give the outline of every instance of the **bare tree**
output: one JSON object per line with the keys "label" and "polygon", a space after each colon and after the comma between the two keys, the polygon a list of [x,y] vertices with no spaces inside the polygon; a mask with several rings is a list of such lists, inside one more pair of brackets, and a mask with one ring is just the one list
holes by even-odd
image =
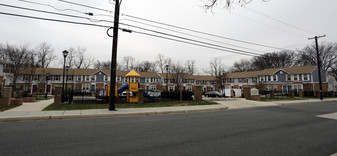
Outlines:
{"label": "bare tree", "polygon": [[84,53],[86,52],[86,48],[82,48],[79,46],[78,45],[76,52],[76,58],[74,62],[75,68],[82,68],[85,61],[86,60],[85,57]]}
{"label": "bare tree", "polygon": [[75,49],[72,47],[68,49],[67,48],[68,54],[66,61],[66,66],[70,66],[68,67],[73,68],[75,67],[74,61],[75,63],[76,54]]}
{"label": "bare tree", "polygon": [[44,42],[42,43],[36,47],[35,51],[35,55],[37,62],[36,61],[36,66],[42,68],[48,68],[49,64],[54,60],[57,58],[55,57],[57,56],[53,55],[53,51],[54,51],[51,47],[51,45],[46,43],[47,42]]}
{"label": "bare tree", "polygon": [[172,77],[171,77],[175,83],[178,89],[181,85],[182,85],[184,80],[186,76],[186,67],[185,69],[180,61],[174,64],[171,64],[171,73]]}
{"label": "bare tree", "polygon": [[135,58],[132,56],[125,56],[122,58],[123,66],[124,64],[124,69],[125,71],[129,71],[133,69],[135,66]]}
{"label": "bare tree", "polygon": [[153,62],[148,61],[144,61],[136,65],[135,70],[141,72],[156,72],[156,64]]}
{"label": "bare tree", "polygon": [[83,63],[83,67],[84,69],[88,69],[92,67],[93,67],[93,63],[95,62],[95,58],[91,57],[90,58],[85,60]]}
{"label": "bare tree", "polygon": [[289,67],[294,65],[295,59],[295,53],[294,51],[290,51],[286,50],[284,51],[269,53],[267,53],[263,55],[257,56],[252,59],[252,65],[256,68],[260,70],[262,70],[270,68],[276,68]]}
{"label": "bare tree", "polygon": [[253,71],[255,70],[253,66],[252,67],[252,62],[250,60],[246,59],[242,59],[239,61],[234,63],[233,67],[230,70],[230,72],[244,72]]}
{"label": "bare tree", "polygon": [[22,45],[19,47],[15,47],[17,46],[7,44],[2,51],[3,51],[2,59],[5,61],[9,62],[11,64],[13,76],[13,82],[12,84],[13,92],[16,92],[16,82],[20,73],[24,70],[24,67],[34,67],[32,63],[33,62],[34,63],[35,61],[31,59],[34,59],[32,50],[30,50],[28,45]]}
{"label": "bare tree", "polygon": [[222,60],[218,58],[215,58],[210,61],[210,69],[208,70],[204,70],[204,72],[205,72],[212,76],[216,77],[217,81],[217,83],[220,87],[221,91],[223,89],[224,85],[224,79],[225,79],[228,72],[225,66],[222,62]]}
{"label": "bare tree", "polygon": [[172,59],[168,57],[166,57],[162,54],[159,54],[157,57],[156,63],[160,71],[158,71],[162,73],[166,72],[166,65],[171,66],[172,64]]}
{"label": "bare tree", "polygon": [[188,74],[193,75],[196,73],[195,60],[187,60],[186,65],[186,70],[188,71],[186,71]]}
{"label": "bare tree", "polygon": [[337,82],[337,64],[334,64],[331,68],[330,73],[335,79]]}
{"label": "bare tree", "polygon": [[[320,43],[318,48],[319,48],[321,64],[322,69],[326,71],[329,71],[332,67],[336,65],[337,61],[337,44],[335,43],[329,43],[324,42]],[[297,63],[295,64],[304,65],[317,65],[317,59],[316,44],[314,43],[312,44],[307,46],[298,52],[297,57]]]}
{"label": "bare tree", "polygon": [[[242,6],[243,6],[253,1],[254,0],[202,0],[207,2],[206,3],[204,6],[206,10],[211,9],[216,6],[219,5],[223,6],[227,8],[231,8],[234,3],[236,3]],[[270,0],[261,0],[264,2],[268,1]]]}
{"label": "bare tree", "polygon": [[165,63],[165,56],[162,54],[158,54],[157,58],[156,63],[158,66],[162,74],[163,72],[164,74],[166,64]]}

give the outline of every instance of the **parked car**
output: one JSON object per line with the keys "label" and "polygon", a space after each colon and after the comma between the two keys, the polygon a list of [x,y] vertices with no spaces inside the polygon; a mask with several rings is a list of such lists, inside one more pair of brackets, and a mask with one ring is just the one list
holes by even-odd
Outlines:
{"label": "parked car", "polygon": [[162,92],[161,90],[156,90],[158,91],[148,91],[147,94],[153,97],[160,97]]}
{"label": "parked car", "polygon": [[203,95],[206,97],[222,97],[222,94],[217,91],[211,91],[206,93]]}

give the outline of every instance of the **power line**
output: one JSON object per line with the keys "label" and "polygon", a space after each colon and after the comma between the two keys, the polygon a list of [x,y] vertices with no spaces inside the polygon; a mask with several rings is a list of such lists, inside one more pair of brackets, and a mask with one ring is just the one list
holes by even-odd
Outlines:
{"label": "power line", "polygon": [[261,55],[260,54],[252,52],[250,52],[246,51],[233,48],[226,47],[213,44],[209,43],[196,40],[183,37],[175,35],[170,34],[157,31],[145,28],[139,27],[140,26],[135,26],[123,23],[121,23],[119,24],[127,26],[140,29],[152,32],[159,34],[168,36],[177,38],[190,41],[199,43],[208,45],[218,47],[227,49],[241,52],[249,54],[257,55]]}
{"label": "power line", "polygon": [[29,3],[43,6],[47,6],[59,11],[72,11],[85,14],[87,13],[78,10],[72,9],[60,9],[54,6],[47,4],[36,2],[25,0],[17,0],[19,1]]}
{"label": "power line", "polygon": [[[145,23],[129,19],[123,19],[129,21],[145,25],[161,29],[173,32],[180,33],[186,35],[201,38],[210,41],[226,45],[228,45],[240,48],[258,52],[262,52],[261,51],[236,45],[222,42],[206,38],[199,36],[186,33],[180,31],[176,31],[171,29],[161,27]],[[1,4],[4,6],[11,7],[15,8],[28,10],[32,11],[36,11],[46,13],[58,15],[66,16],[70,17],[86,19],[91,21],[92,22],[112,22],[114,21],[104,20],[100,20],[89,18],[78,16],[71,15],[58,13],[48,11],[44,11],[33,9],[26,8],[22,7],[13,6],[4,4]],[[48,6],[61,11],[71,10],[73,11],[75,10],[73,9],[64,9],[62,10],[50,5],[41,3],[38,3],[26,0],[18,0],[20,1],[46,6]],[[102,16],[107,16],[114,17],[110,15],[109,15],[89,13],[83,12],[76,10],[74,11],[78,12],[88,15],[93,16],[101,15]],[[77,3],[69,2],[66,3],[76,4],[77,6]],[[99,8],[93,7],[94,8],[100,10]],[[102,11],[106,11],[110,12],[111,11],[105,10]],[[80,5],[83,6],[87,6],[85,5]],[[65,2],[67,1],[63,1],[61,2]]]}
{"label": "power line", "polygon": [[[232,48],[221,46],[209,43],[196,40],[183,37],[166,33],[161,32],[145,28],[137,26],[135,26],[128,24],[120,23],[121,25],[125,25],[127,26],[136,28],[152,32],[160,34],[165,35],[190,41],[195,42],[212,46],[214,46],[227,49],[241,52],[255,55],[259,55],[261,54],[246,51]],[[53,14],[70,17],[77,18],[87,19],[93,22],[95,20],[93,20],[89,18],[79,16],[75,16],[71,15],[58,13],[46,11],[33,9],[21,7],[9,5],[4,4],[0,3],[0,5],[8,7],[12,7],[14,8],[27,10],[40,12],[44,13]],[[114,21],[102,20],[96,20],[96,22],[102,22],[100,21],[107,22],[112,22]]]}
{"label": "power line", "polygon": [[130,21],[136,23],[152,27],[173,32],[183,34],[189,36],[200,38],[206,40],[218,43],[231,46],[243,49],[259,52],[263,52],[262,51],[254,49],[244,47],[232,44],[219,41],[203,37],[199,36],[186,33],[179,31],[174,30],[162,27],[150,24],[137,21],[129,19],[120,19],[123,20]]}
{"label": "power line", "polygon": [[[125,14],[121,14],[122,16],[126,16],[127,17],[132,18],[149,22],[163,25],[171,27],[176,28],[201,34],[215,37],[229,40],[237,42],[239,42],[252,45],[264,47],[276,49],[283,50],[288,50],[288,49],[265,45],[251,42],[240,40],[222,36],[209,33],[199,31],[191,29],[185,28],[178,26],[173,25],[161,22],[157,22],[157,21],[147,19],[135,16]],[[81,4],[68,1],[64,0],[57,0],[66,3],[75,5],[84,7],[98,10],[107,12],[109,13],[113,13],[113,11],[108,10],[95,7],[93,7],[86,5]]]}
{"label": "power line", "polygon": [[167,26],[176,28],[193,32],[201,34],[215,37],[229,40],[239,42],[248,44],[258,46],[270,48],[283,50],[287,50],[287,49],[275,47],[261,44],[246,41],[230,38],[208,33],[195,30],[181,27],[172,25],[170,24],[159,22],[138,17],[130,15],[124,14],[121,15],[124,16],[136,19],[145,21],[150,22]]}
{"label": "power line", "polygon": [[9,5],[0,3],[0,6],[10,7],[13,8],[26,10],[38,12],[44,13],[57,15],[70,17],[75,18],[87,19],[88,20],[92,22],[110,22],[112,21],[104,20],[98,20],[90,18],[80,16],[65,14],[53,12],[41,10],[34,9],[28,8],[17,6]]}
{"label": "power line", "polygon": [[29,16],[25,15],[15,14],[3,12],[0,12],[0,14],[12,16],[27,18],[36,19],[38,20],[51,21],[65,23],[75,24],[82,25],[93,26],[102,27],[109,28],[112,26],[107,26],[95,24],[88,23],[78,22],[69,21],[56,19],[49,18],[45,18],[33,16]]}
{"label": "power line", "polygon": [[94,7],[82,4],[77,3],[64,0],[58,0],[58,1],[70,4],[79,6],[93,9],[103,11],[110,13],[112,13],[114,12],[106,9],[102,9],[97,7]]}
{"label": "power line", "polygon": [[254,22],[257,23],[267,26],[271,28],[276,29],[281,31],[286,32],[290,34],[296,35],[298,36],[305,37],[307,37],[301,34],[291,32],[277,27],[267,24],[251,18],[244,16],[234,13],[232,13],[232,14],[240,17]]}
{"label": "power line", "polygon": [[100,16],[115,17],[111,15],[101,14],[95,14],[91,12],[84,12],[79,10],[73,9],[61,9],[54,6],[48,4],[35,2],[27,0],[18,0],[18,1],[34,4],[44,6],[50,7],[56,10],[61,11],[73,11],[78,13],[85,14],[91,16]]}
{"label": "power line", "polygon": [[136,33],[150,36],[155,37],[161,38],[164,39],[173,41],[180,42],[188,44],[197,46],[207,48],[223,51],[231,53],[244,55],[249,56],[257,56],[255,55],[244,53],[236,52],[223,49],[219,48],[217,48],[209,46],[199,44],[185,41],[174,39],[162,36],[151,34],[143,32],[135,31],[131,31],[134,33]]}
{"label": "power line", "polygon": [[[40,17],[23,15],[17,14],[8,13],[4,12],[0,12],[0,14],[6,15],[32,19],[48,21],[59,22],[64,23],[81,25],[92,26],[98,27],[111,28],[111,26],[101,25],[88,23],[78,22],[69,21],[56,19],[48,18],[44,18]],[[129,32],[130,31],[132,32],[150,36],[159,38],[166,39],[183,43],[208,48],[231,53],[244,55],[249,56],[255,56],[250,54],[245,53],[237,52],[232,51],[219,48],[216,48],[211,46],[207,46],[200,44],[184,41],[179,40],[161,36],[147,33],[143,32],[130,30],[122,28],[119,28],[120,30]]]}
{"label": "power line", "polygon": [[252,12],[262,16],[270,19],[280,23],[288,26],[299,30],[304,31],[310,34],[315,33],[315,32],[301,28],[297,26],[284,22],[278,19],[272,17],[268,15],[262,13],[258,11],[254,10],[250,8],[245,7],[246,9]]}

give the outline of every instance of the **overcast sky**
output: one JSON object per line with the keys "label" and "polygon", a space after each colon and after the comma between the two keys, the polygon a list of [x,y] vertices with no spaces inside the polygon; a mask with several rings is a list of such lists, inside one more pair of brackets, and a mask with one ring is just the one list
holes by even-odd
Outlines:
{"label": "overcast sky", "polygon": [[[336,0],[271,0],[267,2],[256,0],[243,7],[235,5],[229,10],[220,6],[215,7],[212,11],[205,11],[203,7],[205,1],[197,0],[173,0],[169,1],[157,0],[123,0],[121,7],[121,13],[186,28],[230,38],[286,49],[300,49],[314,41],[307,38],[317,35],[327,35],[326,39],[321,37],[320,41],[337,42]],[[112,39],[106,35],[106,28],[77,25],[45,21],[9,16],[0,14],[0,43],[8,43],[17,45],[28,43],[32,48],[43,42],[51,44],[54,49],[54,54],[60,58],[52,66],[60,67],[63,49],[80,46],[87,49],[86,55],[101,60],[107,61],[111,59],[111,47]],[[209,61],[214,58],[222,58],[225,65],[229,66],[243,58],[251,57],[197,46],[134,33],[128,33],[119,31],[118,60],[125,56],[131,55],[140,61],[154,61],[159,53],[176,61],[184,62],[188,60],[195,60],[199,70],[208,68]],[[251,50],[235,48],[262,54],[268,52],[277,51],[277,49],[251,45],[218,38],[158,25],[170,29],[199,36],[197,38],[128,21],[129,17],[121,15],[120,22],[151,29],[163,32],[227,47],[232,47],[224,44],[234,44]],[[21,10],[0,6],[0,12],[12,13],[33,16],[91,23],[89,20],[79,19]],[[113,15],[106,12],[77,6],[54,0],[29,0],[36,2],[48,4],[60,9],[73,9],[84,12],[92,12],[96,14]],[[12,0],[1,0],[0,3],[80,16],[86,16],[73,11],[59,11],[50,7]],[[113,11],[115,5],[109,4],[109,0],[69,0],[69,1]],[[88,18],[111,20],[113,17],[101,16],[93,16]],[[101,22],[94,22],[94,24],[105,25],[112,25],[111,23]],[[146,31],[120,25],[120,27],[141,31]],[[201,38],[205,38],[217,41],[213,42]],[[155,25],[154,24],[139,20],[137,21]]]}

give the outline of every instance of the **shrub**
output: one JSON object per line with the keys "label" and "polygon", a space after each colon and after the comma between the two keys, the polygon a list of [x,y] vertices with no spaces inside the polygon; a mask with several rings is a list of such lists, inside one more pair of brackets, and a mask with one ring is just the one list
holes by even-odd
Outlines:
{"label": "shrub", "polygon": [[[180,91],[169,92],[165,91],[161,93],[162,98],[173,99],[178,99],[179,101],[180,97]],[[192,95],[194,95],[194,93],[189,91],[183,91],[182,94],[182,99],[185,100],[193,100]]]}

